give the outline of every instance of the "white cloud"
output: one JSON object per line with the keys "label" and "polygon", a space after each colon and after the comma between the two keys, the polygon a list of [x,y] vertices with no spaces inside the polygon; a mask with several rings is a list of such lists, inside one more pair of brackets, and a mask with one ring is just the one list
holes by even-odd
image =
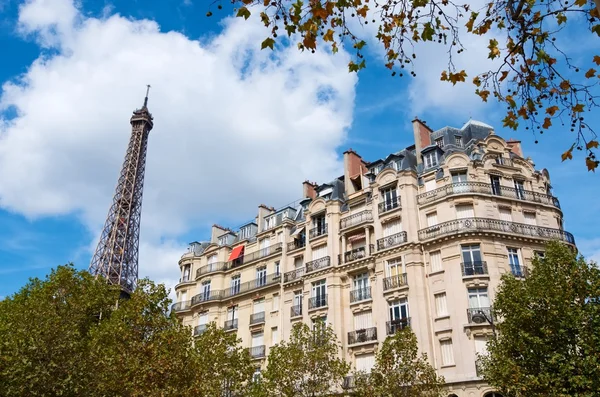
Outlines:
{"label": "white cloud", "polygon": [[[351,123],[356,75],[347,73],[348,54],[330,55],[322,51],[306,55],[293,48],[282,48],[275,52],[258,50],[267,32],[258,20],[225,19],[222,33],[201,43],[176,32],[161,32],[155,21],[133,20],[114,15],[100,19],[85,17],[69,0],[30,0],[20,8],[20,31],[52,50],[34,62],[26,73],[17,80],[4,83],[0,100],[0,171],[0,207],[32,218],[74,213],[96,234],[99,230],[108,209],[129,137],[129,118],[133,109],[141,105],[146,84],[152,84],[149,107],[155,118],[155,127],[150,133],[143,208],[140,276],[147,275],[164,280],[177,277],[177,262],[182,248],[170,240],[192,228],[207,225],[216,219],[236,220],[254,217],[257,204],[280,205],[299,197],[303,179],[323,181],[341,174],[341,163],[334,149],[345,139],[345,131]],[[14,107],[18,116],[11,120],[2,119],[1,112]]]}

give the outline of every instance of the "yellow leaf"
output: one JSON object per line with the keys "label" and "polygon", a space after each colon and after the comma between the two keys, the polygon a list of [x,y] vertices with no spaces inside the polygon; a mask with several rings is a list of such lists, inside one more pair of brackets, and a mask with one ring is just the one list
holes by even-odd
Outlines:
{"label": "yellow leaf", "polygon": [[597,64],[598,65],[600,65],[600,56],[596,55],[593,58],[593,62]]}
{"label": "yellow leaf", "polygon": [[480,91],[478,94],[482,99],[485,102],[487,102],[487,99],[490,93],[488,90],[483,90],[485,91]]}
{"label": "yellow leaf", "polygon": [[564,80],[560,83],[559,87],[563,90],[569,90],[571,86],[570,87],[570,82],[568,80]]}
{"label": "yellow leaf", "polygon": [[572,108],[573,112],[578,113],[580,113],[584,111],[584,105],[582,104],[577,104]]}
{"label": "yellow leaf", "polygon": [[333,38],[334,31],[330,29],[329,28],[323,37],[323,40],[327,42],[327,41],[331,41],[335,40]]}
{"label": "yellow leaf", "polygon": [[599,142],[595,140],[590,140],[586,145],[586,149],[589,150],[593,148],[598,148],[599,146]]}
{"label": "yellow leaf", "polygon": [[587,0],[576,0],[575,3],[575,5],[582,7],[583,7],[587,4]]}
{"label": "yellow leaf", "polygon": [[572,159],[572,148],[562,154],[561,157],[563,162],[568,159]]}
{"label": "yellow leaf", "polygon": [[316,39],[313,33],[309,32],[307,32],[303,40],[303,44],[305,48],[312,49],[316,49]]}
{"label": "yellow leaf", "polygon": [[586,164],[588,171],[592,171],[595,172],[595,170],[598,166],[598,161],[595,161],[593,160],[589,157],[587,157],[586,160]]}
{"label": "yellow leaf", "polygon": [[479,77],[478,76],[473,79],[473,84],[477,86],[478,88],[481,84],[481,81]]}
{"label": "yellow leaf", "polygon": [[266,7],[270,4],[271,0],[264,0],[263,6],[264,5]]}
{"label": "yellow leaf", "polygon": [[596,72],[596,70],[592,68],[591,68],[586,72],[585,76],[586,78],[590,78],[594,76]]}
{"label": "yellow leaf", "polygon": [[544,129],[548,129],[552,124],[550,118],[546,117],[544,120],[544,122],[542,126]]}
{"label": "yellow leaf", "polygon": [[365,5],[365,6],[361,8],[356,10],[357,14],[362,17],[365,18],[367,17],[367,12],[369,9],[369,7]]}
{"label": "yellow leaf", "polygon": [[550,116],[554,116],[554,115],[559,109],[559,107],[557,106],[553,106],[546,109],[546,113],[550,115]]}
{"label": "yellow leaf", "polygon": [[503,71],[501,74],[501,78],[500,76],[499,81],[503,81],[508,76],[509,72],[507,71]]}
{"label": "yellow leaf", "polygon": [[441,73],[441,77],[440,80],[443,81],[447,81],[448,79],[448,75],[446,71],[444,71]]}

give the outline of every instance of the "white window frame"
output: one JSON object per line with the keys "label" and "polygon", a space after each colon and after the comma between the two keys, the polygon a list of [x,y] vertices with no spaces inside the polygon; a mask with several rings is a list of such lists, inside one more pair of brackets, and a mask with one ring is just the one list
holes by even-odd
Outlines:
{"label": "white window frame", "polygon": [[441,253],[440,249],[435,251],[431,251],[429,254],[431,273],[441,271],[443,270],[443,265],[442,260]]}
{"label": "white window frame", "polygon": [[447,296],[446,292],[442,292],[434,294],[434,298],[436,309],[436,315],[437,317],[441,317],[448,316],[449,314],[447,304]]}
{"label": "white window frame", "polygon": [[438,162],[437,151],[433,150],[433,151],[427,153],[423,155],[424,167],[426,169],[434,167],[438,165]]}
{"label": "white window frame", "polygon": [[451,339],[448,339],[440,341],[440,349],[442,360],[442,366],[450,366],[455,364],[455,361],[453,351],[453,344]]}

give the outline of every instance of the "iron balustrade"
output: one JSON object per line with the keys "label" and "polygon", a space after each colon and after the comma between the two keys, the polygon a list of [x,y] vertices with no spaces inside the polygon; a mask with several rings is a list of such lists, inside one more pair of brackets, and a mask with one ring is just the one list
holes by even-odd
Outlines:
{"label": "iron balustrade", "polygon": [[281,253],[282,249],[282,243],[276,243],[274,245],[260,249],[256,251],[249,253],[243,253],[243,263],[248,263],[277,253]]}
{"label": "iron balustrade", "polygon": [[265,345],[259,345],[261,346],[256,346],[249,348],[249,351],[251,358],[261,358],[265,357],[266,348]]}
{"label": "iron balustrade", "polygon": [[438,224],[424,229],[419,230],[419,240],[425,240],[463,232],[482,231],[498,232],[515,234],[537,238],[552,239],[558,239],[567,242],[571,244],[575,244],[573,234],[562,230],[533,225],[500,220],[488,218],[464,218]]}
{"label": "iron balustrade", "polygon": [[302,305],[296,305],[291,307],[291,315],[292,319],[294,317],[302,316]]}
{"label": "iron balustrade", "polygon": [[368,210],[365,210],[358,213],[345,217],[340,220],[340,228],[343,229],[360,224],[364,222],[368,222],[373,221],[372,211]]}
{"label": "iron balustrade", "polygon": [[354,376],[345,376],[342,385],[343,390],[344,389],[353,389],[355,386],[355,380]]}
{"label": "iron balustrade", "polygon": [[231,320],[226,320],[224,324],[224,330],[233,330],[238,328],[238,319],[233,319]]}
{"label": "iron balustrade", "polygon": [[[485,319],[490,319],[495,320],[495,318],[492,313],[492,308],[490,307],[481,307],[479,308],[471,308],[467,309],[467,315],[468,323],[470,324],[474,324],[478,323],[473,321],[473,316],[482,314],[487,318]],[[484,320],[484,323],[487,323],[487,320]]]}
{"label": "iron balustrade", "polygon": [[196,272],[196,278],[197,278],[205,274],[213,273],[214,272],[227,270],[227,268],[228,262],[218,262],[210,264],[200,267]]}
{"label": "iron balustrade", "polygon": [[305,240],[295,240],[287,244],[287,250],[290,251],[301,248],[305,247],[306,243]]}
{"label": "iron balustrade", "polygon": [[207,325],[205,324],[201,324],[203,325],[197,325],[194,329],[193,335],[195,336],[199,336],[203,334],[206,330],[207,329]]}
{"label": "iron balustrade", "polygon": [[397,208],[401,208],[401,201],[399,196],[393,199],[383,201],[378,204],[378,210],[380,214],[393,210]]}
{"label": "iron balustrade", "polygon": [[171,311],[176,312],[187,310],[191,307],[191,301],[187,300],[189,301],[183,301],[175,303],[171,306]]}
{"label": "iron balustrade", "polygon": [[327,224],[323,224],[323,225],[312,228],[309,232],[309,237],[311,238],[315,238],[324,235],[328,233],[328,226]]}
{"label": "iron balustrade", "polygon": [[360,288],[350,291],[350,302],[352,303],[370,299],[372,298],[371,293],[371,287],[362,287],[364,288]]}
{"label": "iron balustrade", "polygon": [[495,159],[495,163],[498,165],[506,166],[510,167],[514,167],[512,159],[500,156],[497,156]]}
{"label": "iron balustrade", "polygon": [[520,278],[524,278],[528,276],[528,269],[525,267],[521,265],[516,265],[512,264],[514,265],[510,265],[511,269],[511,273],[516,277]]}
{"label": "iron balustrade", "polygon": [[327,294],[322,294],[324,295],[321,295],[309,298],[308,303],[309,307],[309,310],[324,307],[328,306],[327,305]]}
{"label": "iron balustrade", "polygon": [[410,317],[404,317],[406,318],[402,318],[396,319],[386,322],[386,325],[387,335],[392,335],[396,333],[396,332],[405,328],[410,327]]}
{"label": "iron balustrade", "polygon": [[483,194],[492,195],[550,205],[560,208],[559,200],[554,196],[527,190],[487,183],[477,182],[456,182],[444,186],[418,195],[416,200],[420,204],[424,204],[433,201],[437,199],[460,194]]}
{"label": "iron balustrade", "polygon": [[264,311],[262,312],[251,314],[250,319],[250,325],[258,324],[260,323],[264,323],[265,321],[265,313]]}
{"label": "iron balustrade", "polygon": [[345,263],[350,262],[356,260],[362,259],[366,257],[371,254],[374,250],[374,246],[372,244],[368,246],[370,247],[367,253],[367,247],[361,247],[353,249],[344,253],[344,261]]}
{"label": "iron balustrade", "polygon": [[348,332],[348,345],[352,345],[354,344],[375,341],[378,339],[377,335],[377,327],[372,327],[370,328],[362,329],[350,332]]}
{"label": "iron balustrade", "polygon": [[324,257],[320,258],[306,263],[306,273],[329,267],[331,263],[330,264],[330,259],[329,255]]}
{"label": "iron balustrade", "polygon": [[276,274],[265,275],[264,277],[260,277],[248,282],[242,283],[223,290],[222,298],[225,298],[237,295],[279,283],[281,278],[280,275],[275,273]]}
{"label": "iron balustrade", "polygon": [[377,249],[378,251],[402,244],[407,242],[407,232],[403,231],[377,240]]}
{"label": "iron balustrade", "polygon": [[191,305],[193,306],[200,303],[205,302],[218,300],[222,299],[222,291],[220,290],[213,290],[209,291],[204,291],[192,297],[191,301]]}
{"label": "iron balustrade", "polygon": [[383,279],[384,291],[396,288],[407,285],[407,275],[408,274],[405,273],[401,274],[389,277]]}
{"label": "iron balustrade", "polygon": [[488,271],[487,262],[483,261],[476,261],[472,262],[467,262],[461,263],[461,267],[462,275],[464,276],[487,275]]}
{"label": "iron balustrade", "polygon": [[305,271],[305,267],[301,267],[294,270],[285,273],[284,276],[284,283],[286,283],[299,279],[304,275]]}

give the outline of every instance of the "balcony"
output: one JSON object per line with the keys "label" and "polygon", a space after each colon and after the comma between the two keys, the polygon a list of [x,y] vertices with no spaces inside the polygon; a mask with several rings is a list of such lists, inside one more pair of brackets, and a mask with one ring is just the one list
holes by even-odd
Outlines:
{"label": "balcony", "polygon": [[327,305],[327,294],[323,294],[318,296],[309,298],[308,303],[308,309],[311,310],[320,308],[328,306]]}
{"label": "balcony", "polygon": [[305,267],[301,267],[284,274],[284,283],[292,282],[293,281],[299,279],[304,275],[305,271]]}
{"label": "balcony", "polygon": [[271,246],[264,248],[258,250],[250,253],[244,253],[243,258],[243,262],[244,264],[248,263],[282,252],[282,243],[278,243]]}
{"label": "balcony", "polygon": [[487,262],[483,261],[477,261],[471,262],[461,263],[461,269],[463,278],[464,277],[482,275],[488,275],[488,271]]}
{"label": "balcony", "polygon": [[321,236],[326,235],[328,232],[328,226],[327,224],[323,224],[323,225],[310,229],[309,233],[309,237],[312,239]]}
{"label": "balcony", "polygon": [[425,204],[444,197],[462,194],[482,194],[491,195],[539,203],[560,208],[559,200],[553,196],[536,192],[516,188],[477,182],[460,182],[446,185],[440,188],[418,195],[417,200],[418,204]]}
{"label": "balcony", "polygon": [[506,157],[498,156],[495,159],[495,164],[501,166],[510,167],[514,167],[514,165],[512,159]]}
{"label": "balcony", "polygon": [[207,325],[206,324],[202,324],[195,327],[193,333],[194,336],[199,336],[203,334],[206,330],[207,329]]}
{"label": "balcony", "polygon": [[369,300],[372,298],[371,293],[371,287],[363,287],[365,288],[361,288],[350,291],[350,303],[353,303],[362,301]]}
{"label": "balcony", "polygon": [[238,319],[234,319],[230,320],[226,320],[224,324],[224,330],[226,331],[237,330],[238,326]]}
{"label": "balcony", "polygon": [[528,275],[528,270],[526,267],[519,265],[511,264],[510,266],[511,270],[511,274],[518,278],[526,278]]}
{"label": "balcony", "polygon": [[264,311],[262,312],[251,314],[250,319],[250,325],[260,324],[265,322],[265,313]]}
{"label": "balcony", "polygon": [[438,224],[418,231],[419,239],[423,241],[444,236],[456,234],[482,231],[515,234],[527,237],[549,239],[556,239],[575,245],[574,238],[572,234],[563,230],[499,220],[488,218],[464,218]]}
{"label": "balcony", "polygon": [[189,310],[191,306],[191,301],[187,300],[189,301],[183,301],[175,303],[171,306],[171,311],[175,312],[179,312]]}
{"label": "balcony", "polygon": [[379,251],[396,246],[400,245],[407,242],[407,233],[408,232],[404,231],[399,233],[388,236],[377,240],[377,250]]}
{"label": "balcony", "polygon": [[202,276],[203,275],[215,272],[227,270],[227,266],[228,262],[217,262],[215,263],[209,264],[205,266],[200,267],[196,272],[196,278],[198,278]]}
{"label": "balcony", "polygon": [[287,249],[289,251],[291,251],[305,247],[306,243],[305,240],[295,240],[289,243],[288,242]]}
{"label": "balcony", "polygon": [[213,301],[217,301],[221,299],[222,297],[222,291],[218,290],[214,290],[216,291],[205,291],[192,297],[191,301],[191,305],[194,306],[194,305],[199,304],[203,302]]}
{"label": "balcony", "polygon": [[298,317],[302,316],[302,305],[296,305],[291,307],[291,312],[290,314],[291,318]]}
{"label": "balcony", "polygon": [[331,263],[330,258],[331,257],[327,256],[322,258],[311,261],[306,263],[306,271],[307,273],[315,271],[321,269],[329,267]]}
{"label": "balcony", "polygon": [[401,204],[400,197],[396,197],[396,198],[390,200],[386,200],[381,202],[378,204],[378,208],[379,214],[381,214],[397,209],[401,208]]}
{"label": "balcony", "polygon": [[407,285],[407,277],[406,273],[405,273],[393,276],[383,279],[384,291],[401,287]]}
{"label": "balcony", "polygon": [[352,345],[355,344],[368,342],[377,341],[377,327],[372,327],[370,328],[364,329],[348,332],[348,345]]}
{"label": "balcony", "polygon": [[259,289],[280,283],[281,278],[281,274],[270,274],[255,279],[251,281],[235,285],[222,291],[222,298],[226,298]]}
{"label": "balcony", "polygon": [[369,222],[373,221],[372,212],[368,210],[364,210],[364,211],[351,215],[341,219],[340,224],[340,229],[344,229],[361,224],[365,222]]}
{"label": "balcony", "polygon": [[346,251],[344,254],[344,263],[351,262],[356,260],[363,259],[370,255],[374,250],[374,246],[371,243],[367,252],[367,247],[361,247],[353,249],[354,250]]}
{"label": "balcony", "polygon": [[355,380],[354,376],[346,376],[343,381],[342,386],[342,388],[346,390],[349,389],[353,389],[355,386]]}
{"label": "balcony", "polygon": [[264,358],[265,356],[266,349],[265,345],[259,345],[261,346],[256,346],[249,348],[249,352],[252,359]]}
{"label": "balcony", "polygon": [[471,308],[467,309],[467,319],[469,324],[488,324],[487,319],[496,319],[492,317],[492,307],[481,307],[479,308]]}
{"label": "balcony", "polygon": [[396,319],[386,322],[386,325],[387,335],[392,335],[396,333],[396,332],[405,328],[410,327],[410,317],[405,317],[407,318]]}

